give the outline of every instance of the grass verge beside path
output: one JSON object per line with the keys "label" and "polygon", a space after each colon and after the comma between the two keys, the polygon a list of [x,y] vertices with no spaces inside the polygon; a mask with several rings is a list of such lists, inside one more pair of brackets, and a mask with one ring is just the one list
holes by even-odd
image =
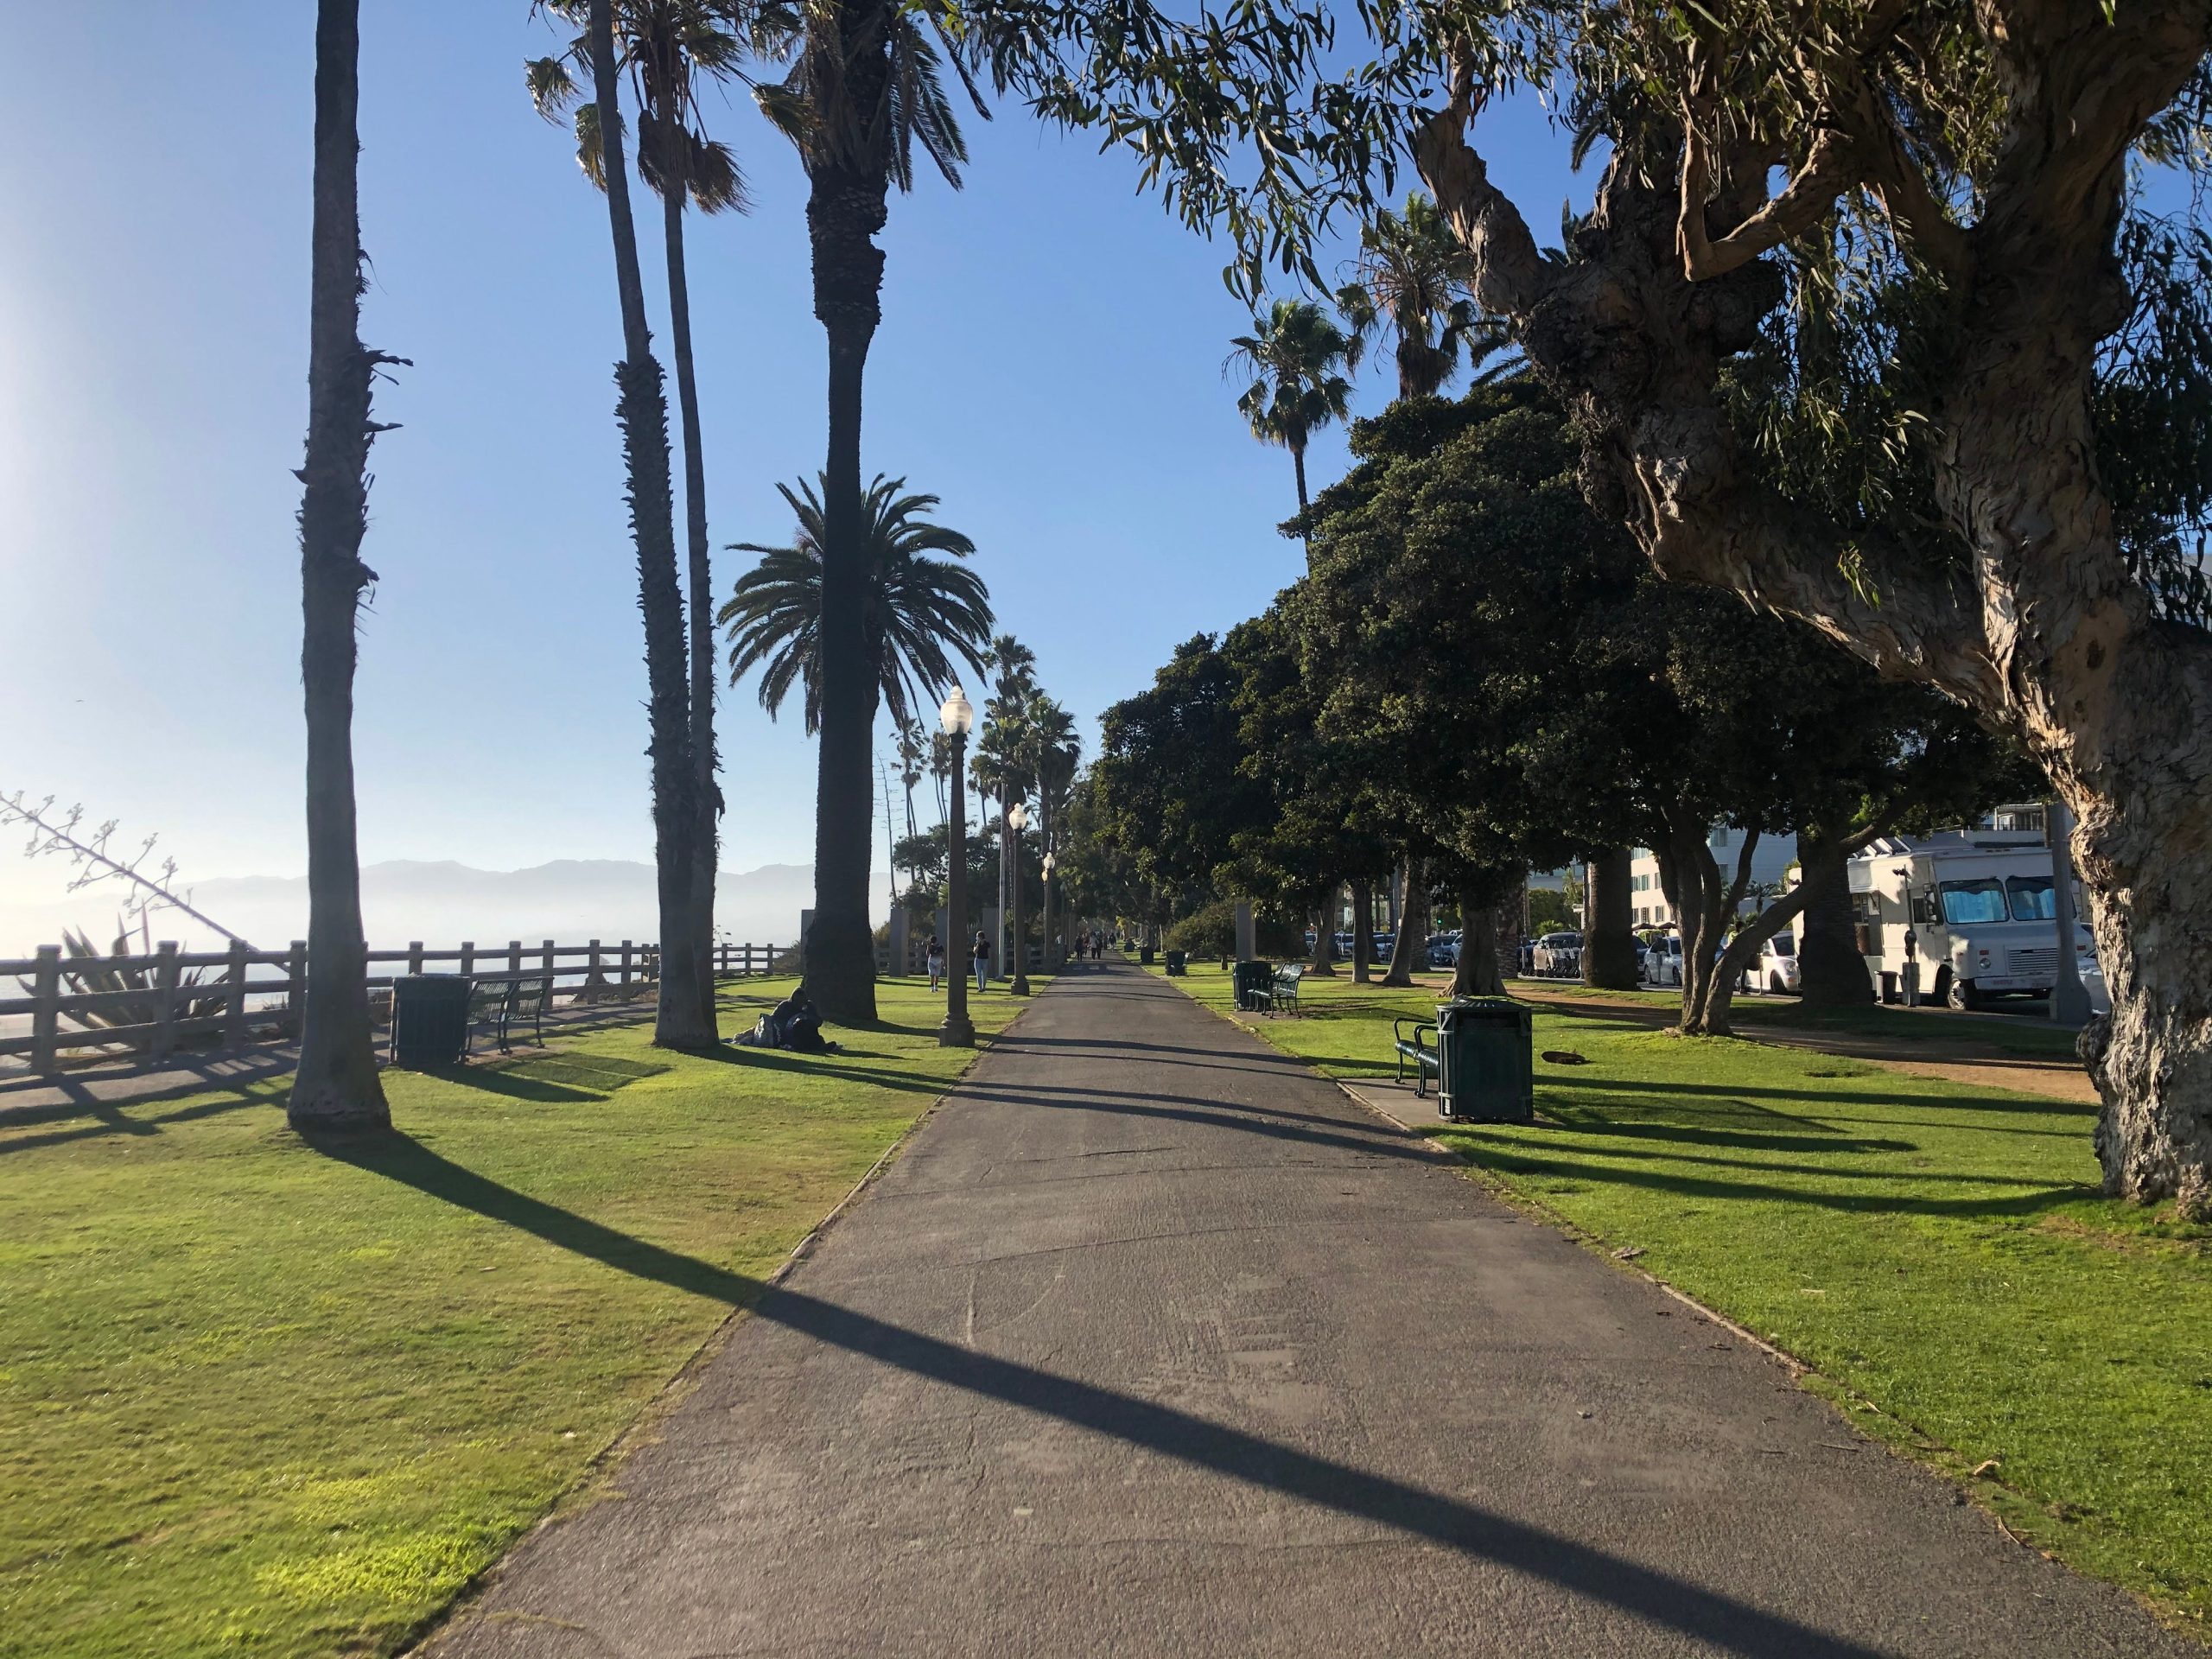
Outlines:
{"label": "grass verge beside path", "polygon": [[[1480,1166],[1486,1178],[1757,1332],[1814,1370],[1808,1384],[1838,1400],[1859,1426],[1959,1478],[2015,1533],[2083,1570],[2132,1587],[2202,1634],[2212,1590],[2212,1231],[2101,1197],[2088,1106],[1885,1071],[1854,1059],[1739,1040],[1677,1038],[1597,1004],[1537,1008],[1535,1047],[1580,1053],[1585,1066],[1538,1065],[1536,1126],[1437,1125],[1433,1134]],[[1243,1018],[1276,1046],[1348,1080],[1392,1075],[1391,1016],[1433,1014],[1437,995],[1306,978],[1303,1018]],[[1232,1006],[1228,975],[1198,965],[1178,985],[1217,1011]]]}
{"label": "grass verge beside path", "polygon": [[[14,1656],[388,1653],[550,1507],[967,1063],[968,1052],[936,1046],[942,1001],[912,980],[880,982],[880,1027],[842,1033],[845,1053],[818,1058],[736,1050],[715,1058],[654,1050],[648,1024],[616,1027],[441,1074],[386,1073],[397,1135],[327,1152],[311,1148],[284,1126],[285,1078],[194,1096],[0,1126],[0,1653]],[[742,1029],[790,983],[761,980],[723,998],[725,1030]],[[969,1001],[979,1032],[1001,1030],[1022,1005],[999,993]]]}

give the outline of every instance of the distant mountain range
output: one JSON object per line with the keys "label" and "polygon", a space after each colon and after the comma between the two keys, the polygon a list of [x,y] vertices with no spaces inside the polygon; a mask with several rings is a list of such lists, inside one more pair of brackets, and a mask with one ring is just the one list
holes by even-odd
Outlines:
{"label": "distant mountain range", "polygon": [[[517,871],[485,871],[452,861],[391,861],[363,868],[364,930],[372,946],[385,949],[419,940],[434,946],[554,939],[562,944],[658,938],[654,870],[646,863],[609,860],[562,860]],[[717,884],[716,923],[722,936],[735,942],[786,944],[796,938],[801,911],[814,904],[811,866],[772,865],[744,872],[723,872]],[[308,906],[306,878],[250,876],[203,880],[192,885],[194,906],[265,950],[305,936]],[[48,905],[0,905],[0,956],[30,953],[35,945],[59,942],[64,927],[86,931],[103,947],[111,940],[115,922],[113,896],[98,887]],[[158,912],[151,923],[154,938],[176,938],[188,950],[220,949],[220,940],[186,916]]]}

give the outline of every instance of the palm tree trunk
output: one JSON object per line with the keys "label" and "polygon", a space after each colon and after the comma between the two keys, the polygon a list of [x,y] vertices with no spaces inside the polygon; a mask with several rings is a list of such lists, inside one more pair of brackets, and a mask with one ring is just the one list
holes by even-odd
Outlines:
{"label": "palm tree trunk", "polygon": [[1371,881],[1363,880],[1352,884],[1353,938],[1352,958],[1354,982],[1365,984],[1371,980],[1374,923],[1373,885]]}
{"label": "palm tree trunk", "polygon": [[[816,913],[806,959],[806,988],[825,1018],[849,1025],[874,1020],[874,956],[867,896],[872,844],[872,714],[878,667],[867,658],[861,450],[865,359],[879,319],[883,255],[872,240],[886,221],[886,176],[820,161],[811,169],[808,218],[812,249],[816,314],[826,329],[829,351],[829,440],[825,475],[821,623],[822,686],[816,854]],[[884,72],[876,54],[861,52],[849,61],[848,90],[856,109],[874,110]],[[849,32],[866,7],[848,5],[848,38],[868,38]]]}
{"label": "palm tree trunk", "polygon": [[711,576],[702,433],[696,381],[683,228],[684,171],[678,124],[671,118],[663,124],[671,155],[664,160],[664,226],[671,331],[684,461],[690,645],[690,723],[696,818],[692,849],[693,898],[690,911],[702,1021],[710,1037],[719,1038],[712,955],[721,798],[715,777],[719,759],[715,739],[715,667]]}
{"label": "palm tree trunk", "polygon": [[306,798],[310,909],[301,1056],[287,1112],[301,1130],[388,1128],[391,1116],[378,1077],[365,981],[365,948],[360,904],[351,729],[359,598],[375,576],[359,558],[365,523],[366,461],[375,429],[370,419],[372,375],[382,357],[365,349],[358,337],[360,250],[358,209],[359,0],[321,0],[317,20],[311,278],[310,404],[301,515],[303,632],[302,663],[307,734]]}
{"label": "palm tree trunk", "polygon": [[1302,517],[1310,510],[1305,461],[1305,446],[1301,443],[1292,446],[1300,512]]}
{"label": "palm tree trunk", "polygon": [[626,168],[610,0],[591,0],[589,35],[625,348],[618,370],[618,424],[622,431],[632,527],[638,560],[649,682],[649,739],[661,948],[654,1041],[658,1046],[692,1049],[711,1048],[716,1038],[697,979],[702,954],[693,946],[694,849],[698,817],[690,721],[689,677],[683,600],[677,579],[664,381],[651,347]]}
{"label": "palm tree trunk", "polygon": [[1587,921],[1580,961],[1583,983],[1599,988],[1634,989],[1640,982],[1633,933],[1632,857],[1629,849],[1606,850],[1590,860],[1586,868]]}

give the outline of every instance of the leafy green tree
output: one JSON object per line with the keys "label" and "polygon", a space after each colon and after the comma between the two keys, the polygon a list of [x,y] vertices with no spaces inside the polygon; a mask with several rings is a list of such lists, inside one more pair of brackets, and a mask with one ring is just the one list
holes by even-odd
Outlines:
{"label": "leafy green tree", "polygon": [[867,647],[868,511],[861,484],[861,435],[866,359],[879,321],[884,256],[874,241],[887,222],[889,190],[912,191],[917,148],[956,188],[967,153],[930,33],[936,26],[892,0],[822,0],[805,8],[791,71],[781,82],[755,89],[761,111],[795,145],[808,176],[815,308],[829,344],[828,442],[823,487],[820,729],[816,858],[817,906],[806,966],[809,993],[827,1018],[850,1023],[874,1019],[874,959],[868,912],[874,792],[872,741],[877,667]]}
{"label": "leafy green tree", "polygon": [[[1475,388],[1458,404],[1411,399],[1354,429],[1355,470],[1315,503],[1313,574],[1295,593],[1306,670],[1329,689],[1316,722],[1338,731],[1366,776],[1442,851],[1465,914],[1482,916],[1508,895],[1523,872],[1636,842],[1653,848],[1684,931],[1683,1030],[1726,1032],[1730,990],[1748,953],[1796,915],[1801,896],[1777,898],[1722,948],[1750,892],[1750,852],[1761,834],[1811,826],[1832,845],[1854,850],[1914,810],[1963,811],[1983,803],[2003,757],[1961,716],[1926,692],[1890,685],[1797,626],[1753,614],[1722,596],[1659,581],[1623,531],[1594,516],[1580,495],[1578,437],[1556,399],[1531,378]],[[1739,862],[1721,870],[1708,841],[1716,823],[1745,830]]]}
{"label": "leafy green tree", "polygon": [[1236,337],[1224,372],[1250,377],[1236,405],[1257,439],[1286,447],[1293,455],[1300,514],[1310,506],[1304,456],[1313,432],[1347,416],[1351,387],[1347,372],[1357,369],[1363,348],[1360,336],[1345,334],[1321,306],[1311,301],[1277,299],[1265,316],[1255,316],[1251,334]]}
{"label": "leafy green tree", "polygon": [[[980,674],[993,617],[981,576],[960,563],[976,551],[968,536],[922,517],[938,505],[938,497],[905,492],[906,480],[878,476],[865,499],[862,545],[865,566],[862,643],[873,671],[868,705],[871,723],[880,705],[901,728],[912,726],[919,708],[933,708],[954,682],[962,662]],[[821,729],[823,681],[822,636],[824,514],[822,498],[802,480],[797,489],[778,486],[798,521],[793,543],[782,548],[739,542],[732,549],[760,554],[759,563],[740,578],[717,618],[728,633],[731,683],[760,668],[760,705],[774,716],[795,685],[803,686],[805,728],[810,736]]]}
{"label": "leafy green tree", "polygon": [[359,0],[320,0],[316,22],[310,289],[309,410],[300,518],[304,628],[302,657],[307,735],[306,790],[309,877],[309,972],[302,1014],[301,1054],[287,1108],[290,1122],[302,1129],[378,1129],[391,1123],[375,1061],[361,914],[351,725],[360,598],[377,576],[359,558],[366,519],[367,455],[378,427],[371,414],[372,382],[380,365],[397,360],[365,346],[358,337],[363,252],[358,209]]}
{"label": "leafy green tree", "polygon": [[[711,952],[721,806],[714,722],[715,673],[711,569],[702,431],[694,356],[684,236],[686,206],[710,213],[746,207],[745,185],[733,152],[702,130],[700,79],[737,74],[749,53],[741,24],[760,30],[768,13],[726,0],[614,0],[611,16],[618,55],[639,111],[639,174],[662,200],[664,263],[684,463],[686,540],[688,548],[689,736],[697,821],[690,840],[696,987],[704,1003],[700,1016],[710,1031],[715,1021]],[[525,79],[535,105],[550,120],[573,112],[580,165],[591,181],[605,189],[605,160],[597,104],[585,99],[577,73],[590,63],[588,0],[537,0],[545,11],[580,29],[566,53],[527,63]]]}

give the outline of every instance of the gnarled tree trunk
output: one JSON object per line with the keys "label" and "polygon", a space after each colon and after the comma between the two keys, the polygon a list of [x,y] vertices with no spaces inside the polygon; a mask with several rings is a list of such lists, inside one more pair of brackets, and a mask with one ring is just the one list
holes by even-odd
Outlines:
{"label": "gnarled tree trunk", "polygon": [[1808,1005],[1836,1007],[1866,1003],[1873,1000],[1873,982],[1858,945],[1850,899],[1847,850],[1810,826],[1802,826],[1797,833],[1802,887],[1805,897],[1796,944],[1801,998]]}
{"label": "gnarled tree trunk", "polygon": [[1631,857],[1628,849],[1619,848],[1589,860],[1586,868],[1589,918],[1580,957],[1582,982],[1597,988],[1634,989],[1640,982],[1632,931]]}
{"label": "gnarled tree trunk", "polygon": [[391,1118],[378,1073],[365,981],[366,961],[360,902],[351,728],[360,594],[376,577],[359,557],[365,527],[366,461],[376,428],[371,421],[372,379],[382,356],[364,347],[358,336],[361,261],[358,211],[359,0],[321,0],[317,19],[308,421],[301,515],[303,633],[302,667],[307,731],[306,796],[310,908],[308,969],[299,1062],[288,1105],[289,1120],[297,1128],[353,1130],[387,1128]]}
{"label": "gnarled tree trunk", "polygon": [[1402,893],[1390,961],[1381,984],[1392,987],[1411,987],[1417,943],[1426,939],[1426,875],[1422,860],[1408,852],[1402,868]]}
{"label": "gnarled tree trunk", "polygon": [[[1465,138],[1473,79],[1414,140],[1419,167],[1472,262],[1470,288],[1483,310],[1509,318],[1532,364],[1568,401],[1588,436],[1585,481],[1601,506],[1623,518],[1663,575],[1732,588],[1763,607],[1804,619],[1890,675],[1935,685],[2022,739],[2078,819],[2074,848],[2115,1012],[2083,1042],[2105,1105],[2096,1140],[2107,1192],[2212,1210],[2212,635],[2155,618],[2120,548],[2089,417],[2096,346],[2127,315],[2113,245],[2130,145],[2199,70],[2212,26],[2204,9],[2149,5],[2104,14],[2005,15],[1990,43],[2004,125],[1974,224],[1952,226],[1900,146],[1847,136],[1827,196],[1871,183],[1910,251],[1943,276],[1954,325],[1926,462],[1939,506],[1972,554],[1956,582],[1920,552],[1860,526],[1842,527],[1767,487],[1733,435],[1719,389],[1725,360],[1749,346],[1783,291],[1750,220],[1765,202],[1766,160],[1733,157],[1723,194],[1658,177],[1652,156],[1609,169],[1571,264],[1551,264]],[[1874,58],[1839,53],[1847,73]],[[1737,236],[1745,257],[1715,256]]]}
{"label": "gnarled tree trunk", "polygon": [[1313,912],[1314,942],[1306,967],[1308,975],[1334,977],[1337,974],[1332,925],[1334,919],[1336,889],[1331,888],[1325,902]]}

